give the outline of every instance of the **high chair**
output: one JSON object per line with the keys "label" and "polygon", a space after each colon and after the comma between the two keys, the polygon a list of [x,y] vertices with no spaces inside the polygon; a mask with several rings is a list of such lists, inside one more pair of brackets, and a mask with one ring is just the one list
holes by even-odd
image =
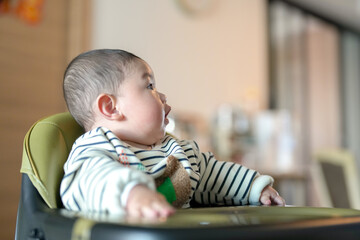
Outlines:
{"label": "high chair", "polygon": [[154,239],[158,240],[167,239],[197,239],[267,239],[271,238],[282,239],[305,239],[309,238],[338,239],[359,239],[360,233],[360,211],[351,209],[295,207],[253,207],[249,206],[235,207],[224,207],[180,209],[172,216],[165,220],[150,221],[142,219],[128,219],[121,217],[94,215],[85,215],[63,209],[59,194],[59,188],[63,173],[63,166],[75,139],[83,133],[83,129],[79,126],[69,113],[65,112],[48,117],[40,120],[33,125],[25,136],[21,170],[22,174],[21,193],[18,210],[15,239],[37,240],[94,239],[106,240],[111,239]]}

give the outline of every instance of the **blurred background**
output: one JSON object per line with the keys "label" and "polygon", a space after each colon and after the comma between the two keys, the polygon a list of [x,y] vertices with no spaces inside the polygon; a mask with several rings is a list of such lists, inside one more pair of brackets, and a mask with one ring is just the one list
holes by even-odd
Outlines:
{"label": "blurred background", "polygon": [[[353,157],[351,179],[345,170],[338,180],[334,174],[329,176],[337,182],[359,182],[356,172],[360,169],[360,93],[360,4],[358,0],[277,1],[273,0],[41,0],[0,0],[0,153],[0,205],[0,239],[14,239],[17,206],[20,193],[22,142],[27,131],[34,122],[40,118],[67,110],[62,95],[62,76],[69,61],[83,51],[98,48],[117,48],[129,51],[139,56],[149,63],[155,73],[158,90],[166,94],[172,109],[171,121],[167,130],[181,138],[192,138],[198,142],[202,151],[213,151],[219,160],[234,161],[256,169],[262,173],[272,175],[276,181],[276,187],[289,205],[355,207],[351,204],[338,206],[331,199],[320,170],[317,165],[316,153],[325,149],[348,151]],[[351,165],[339,165],[346,170]]]}

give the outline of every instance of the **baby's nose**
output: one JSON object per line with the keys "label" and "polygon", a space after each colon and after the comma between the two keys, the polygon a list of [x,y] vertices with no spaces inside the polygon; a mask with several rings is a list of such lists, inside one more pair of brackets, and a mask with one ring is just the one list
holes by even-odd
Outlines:
{"label": "baby's nose", "polygon": [[162,93],[158,92],[159,95],[162,102],[163,103],[165,104],[167,101],[166,95]]}

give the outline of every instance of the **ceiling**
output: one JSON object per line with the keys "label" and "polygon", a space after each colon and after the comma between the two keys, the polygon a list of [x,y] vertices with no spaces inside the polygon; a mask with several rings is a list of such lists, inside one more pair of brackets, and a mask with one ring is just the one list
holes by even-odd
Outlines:
{"label": "ceiling", "polygon": [[325,19],[333,22],[339,25],[350,29],[360,33],[360,0],[284,0],[284,1],[301,8],[320,16]]}

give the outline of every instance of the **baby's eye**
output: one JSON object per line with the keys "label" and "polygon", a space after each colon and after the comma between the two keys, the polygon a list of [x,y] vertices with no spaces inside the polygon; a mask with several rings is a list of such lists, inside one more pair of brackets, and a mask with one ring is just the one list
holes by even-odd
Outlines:
{"label": "baby's eye", "polygon": [[149,89],[154,90],[154,84],[150,83],[149,83],[147,87]]}

